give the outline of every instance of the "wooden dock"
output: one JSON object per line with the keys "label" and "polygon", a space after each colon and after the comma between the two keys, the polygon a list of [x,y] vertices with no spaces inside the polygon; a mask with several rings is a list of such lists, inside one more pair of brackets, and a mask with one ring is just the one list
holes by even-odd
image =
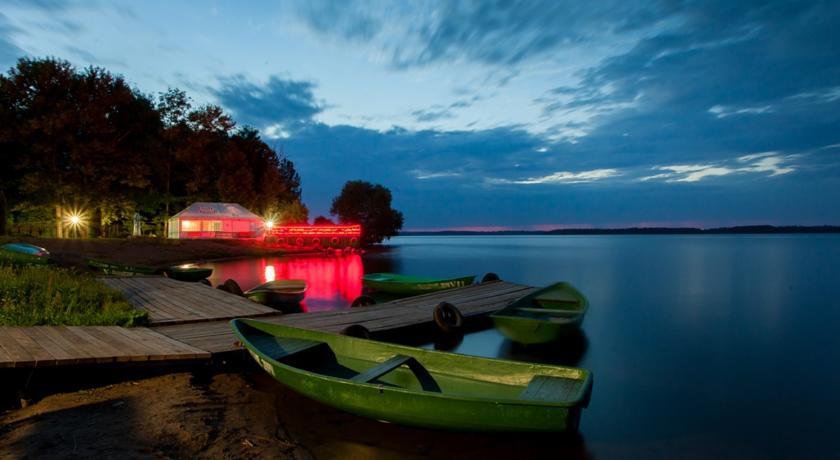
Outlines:
{"label": "wooden dock", "polygon": [[123,292],[124,296],[139,309],[149,311],[151,325],[188,323],[215,320],[228,320],[238,317],[254,317],[277,314],[277,310],[211,287],[201,283],[191,283],[176,281],[168,278],[148,276],[150,277],[109,277],[101,278],[105,284]]}
{"label": "wooden dock", "polygon": [[284,314],[246,299],[197,283],[186,283],[160,277],[109,278],[102,278],[106,284],[122,291],[135,307],[149,312],[152,324],[147,328],[48,326],[26,327],[0,327],[0,367],[35,367],[95,363],[210,359],[213,354],[237,350],[234,336],[229,326],[229,320],[236,317],[256,317],[267,322],[280,323],[303,328],[337,332],[350,325],[362,325],[373,333],[432,323],[434,306],[442,302],[448,302],[456,306],[465,317],[488,314],[503,307],[513,300],[534,291],[532,287],[501,281],[496,281],[417,296],[361,308],[311,313]]}
{"label": "wooden dock", "polygon": [[[259,319],[268,322],[282,324],[308,329],[338,332],[348,326],[356,324],[363,326],[373,333],[431,323],[435,306],[441,302],[448,302],[454,305],[467,317],[487,314],[500,309],[515,299],[531,292],[536,288],[502,281],[492,282],[417,296],[366,307],[315,313],[301,313],[271,316]],[[213,353],[227,352],[236,350],[234,336],[228,321],[212,321],[199,323],[155,327],[155,331],[182,342]]]}
{"label": "wooden dock", "polygon": [[192,360],[211,358],[211,353],[176,340],[147,328],[125,328],[113,326],[35,326],[33,327],[0,327],[0,367],[33,367],[56,366],[97,363]]}

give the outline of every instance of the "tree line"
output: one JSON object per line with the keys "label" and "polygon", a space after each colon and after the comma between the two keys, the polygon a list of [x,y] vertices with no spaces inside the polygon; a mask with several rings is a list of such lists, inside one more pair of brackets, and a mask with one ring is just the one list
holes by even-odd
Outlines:
{"label": "tree line", "polygon": [[291,160],[264,142],[255,128],[239,126],[217,105],[194,105],[185,92],[175,88],[153,97],[129,85],[122,77],[95,66],[79,70],[66,61],[52,58],[32,59],[24,58],[0,77],[0,234],[4,234],[7,222],[51,222],[53,236],[65,235],[68,216],[84,213],[93,236],[128,234],[135,212],[154,224],[158,234],[163,234],[170,215],[194,201],[237,202],[254,211],[286,223],[307,222],[308,211],[302,203],[300,177]]}

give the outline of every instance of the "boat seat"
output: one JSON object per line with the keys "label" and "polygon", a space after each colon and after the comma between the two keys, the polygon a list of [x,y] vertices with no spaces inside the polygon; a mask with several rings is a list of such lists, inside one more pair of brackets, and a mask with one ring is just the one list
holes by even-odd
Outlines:
{"label": "boat seat", "polygon": [[349,379],[356,383],[370,383],[388,373],[393,371],[403,365],[407,365],[416,377],[424,390],[429,391],[441,392],[440,388],[431,375],[415,358],[403,355],[395,355],[395,356]]}
{"label": "boat seat", "polygon": [[585,380],[539,375],[535,375],[523,392],[519,395],[519,399],[526,400],[552,402],[559,402],[575,400]]}

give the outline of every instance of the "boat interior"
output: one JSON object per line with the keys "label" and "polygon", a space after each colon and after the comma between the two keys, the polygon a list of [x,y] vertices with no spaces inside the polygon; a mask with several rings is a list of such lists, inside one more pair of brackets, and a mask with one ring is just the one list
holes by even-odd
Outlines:
{"label": "boat interior", "polygon": [[301,339],[280,338],[249,327],[256,334],[249,334],[248,341],[265,355],[284,365],[328,377],[347,380],[357,383],[369,383],[421,392],[431,392],[463,397],[484,397],[497,399],[526,400],[559,403],[571,402],[578,399],[585,383],[583,378],[570,378],[535,374],[527,385],[517,385],[494,382],[451,373],[431,372],[416,358],[397,354],[381,363],[335,353],[328,343]]}

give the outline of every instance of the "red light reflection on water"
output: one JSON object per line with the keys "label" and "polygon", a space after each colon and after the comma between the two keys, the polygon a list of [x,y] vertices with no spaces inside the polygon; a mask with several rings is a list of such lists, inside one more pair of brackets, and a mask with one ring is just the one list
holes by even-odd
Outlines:
{"label": "red light reflection on water", "polygon": [[304,311],[317,311],[347,308],[352,301],[362,293],[362,278],[364,271],[361,256],[357,254],[342,254],[338,255],[314,255],[230,261],[206,264],[215,270],[210,280],[214,286],[232,277],[245,290],[268,281],[279,279],[305,279],[308,287],[305,300],[302,304]]}

